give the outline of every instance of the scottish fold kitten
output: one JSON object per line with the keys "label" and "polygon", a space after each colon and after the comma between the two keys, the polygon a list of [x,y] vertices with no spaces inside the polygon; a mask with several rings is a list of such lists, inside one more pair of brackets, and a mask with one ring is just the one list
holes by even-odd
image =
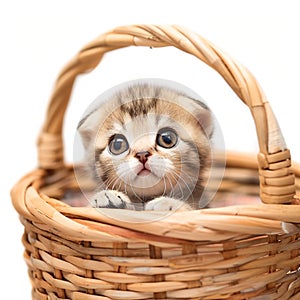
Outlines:
{"label": "scottish fold kitten", "polygon": [[91,199],[92,207],[119,208],[141,210],[184,210],[197,209],[201,203],[206,182],[206,173],[211,165],[211,140],[214,129],[211,113],[209,109],[197,96],[178,87],[174,87],[174,83],[155,80],[143,80],[130,82],[115,89],[104,97],[80,122],[78,128],[85,150],[85,157],[97,183],[98,190]]}

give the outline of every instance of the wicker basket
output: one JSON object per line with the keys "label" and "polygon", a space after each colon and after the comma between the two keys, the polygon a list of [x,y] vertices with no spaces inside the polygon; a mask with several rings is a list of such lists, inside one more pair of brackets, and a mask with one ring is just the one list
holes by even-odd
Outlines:
{"label": "wicker basket", "polygon": [[[22,178],[12,190],[12,200],[25,229],[23,240],[25,251],[24,255],[32,284],[32,297],[39,300],[58,299],[96,300],[105,299],[300,299],[300,277],[298,269],[300,262],[300,206],[296,191],[299,186],[300,168],[295,165],[291,167],[290,155],[270,106],[253,76],[242,66],[200,36],[178,26],[143,26],[121,27],[102,35],[82,49],[78,54],[63,70],[58,78],[38,144],[39,156],[39,168]],[[154,47],[174,46],[195,56],[217,71],[250,109],[255,122],[260,151],[257,158],[236,153],[228,153],[225,175],[217,196],[218,200],[240,205],[223,206],[190,212],[178,212],[154,222],[135,222],[149,219],[154,214],[160,217],[160,212],[115,210],[118,218],[110,218],[89,207],[72,207],[60,200],[66,191],[79,190],[72,167],[66,164],[63,157],[62,127],[64,115],[75,79],[78,74],[93,70],[106,52],[131,45]],[[257,202],[259,192],[263,203]]]}

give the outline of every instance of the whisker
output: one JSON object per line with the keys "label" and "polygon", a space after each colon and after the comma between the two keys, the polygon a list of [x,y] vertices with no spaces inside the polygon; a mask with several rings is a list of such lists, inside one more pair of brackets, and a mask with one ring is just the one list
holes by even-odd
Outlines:
{"label": "whisker", "polygon": [[[181,187],[182,186],[178,184],[178,180],[176,180],[176,177],[171,173],[170,172],[167,176],[168,178],[168,175],[172,177],[177,183],[177,185],[179,188],[181,193],[181,197],[178,198],[181,198],[183,197],[183,191]],[[176,193],[175,192],[175,189],[172,184],[172,189],[174,192],[172,194]]]}
{"label": "whisker", "polygon": [[[182,173],[182,175],[187,177],[189,178],[191,182],[197,182],[198,180],[198,179],[197,177],[197,181],[194,177],[191,177],[191,174],[190,174],[183,169],[181,169],[179,174],[179,171],[174,170],[174,172],[180,176]],[[198,177],[198,173],[197,176]]]}
{"label": "whisker", "polygon": [[164,178],[168,179],[170,185],[171,191],[169,195],[169,197],[173,197],[174,193],[174,187],[172,183],[172,182],[168,176],[164,177]]}
{"label": "whisker", "polygon": [[131,183],[129,183],[129,187],[130,187],[132,192],[136,198],[142,202],[143,202],[143,199],[138,195],[137,194],[134,189],[134,188]]}
{"label": "whisker", "polygon": [[114,179],[116,180],[112,181],[110,187],[109,185],[109,189],[114,190],[115,190],[115,187],[118,181],[118,179]]}
{"label": "whisker", "polygon": [[165,195],[167,190],[167,186],[166,179],[167,178],[163,177],[164,187],[163,195]]}
{"label": "whisker", "polygon": [[177,178],[177,183],[180,190],[183,198],[186,198],[186,194],[185,196],[181,185],[179,181],[183,181],[182,182],[186,187],[189,193],[190,194],[188,195],[193,197],[192,191],[189,184],[182,178],[181,174],[182,172],[181,173],[177,173],[175,170],[174,172],[170,174],[176,181]]}

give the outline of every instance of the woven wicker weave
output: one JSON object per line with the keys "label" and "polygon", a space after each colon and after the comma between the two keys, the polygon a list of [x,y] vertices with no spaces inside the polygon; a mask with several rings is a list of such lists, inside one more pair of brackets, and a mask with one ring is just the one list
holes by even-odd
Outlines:
{"label": "woven wicker weave", "polygon": [[[82,49],[78,54],[62,71],[57,80],[38,145],[39,155],[39,168],[22,178],[12,190],[12,200],[25,229],[23,240],[25,251],[24,255],[32,284],[32,297],[39,300],[58,299],[97,300],[104,299],[300,299],[300,277],[298,269],[300,262],[300,213],[299,198],[296,194],[299,187],[300,168],[295,164],[291,168],[291,158],[269,104],[253,76],[242,66],[202,37],[178,26],[143,26],[121,27],[102,35]],[[217,199],[240,205],[222,206],[196,211],[178,212],[154,222],[141,222],[152,217],[160,217],[160,212],[151,212],[115,210],[116,218],[112,219],[90,207],[72,207],[59,200],[66,191],[78,190],[72,166],[66,165],[63,155],[62,127],[64,115],[76,75],[94,70],[106,52],[131,45],[156,47],[173,46],[195,56],[217,71],[250,109],[256,126],[260,152],[257,158],[237,153],[228,153],[224,179],[217,195]],[[264,204],[257,202],[259,192]]]}

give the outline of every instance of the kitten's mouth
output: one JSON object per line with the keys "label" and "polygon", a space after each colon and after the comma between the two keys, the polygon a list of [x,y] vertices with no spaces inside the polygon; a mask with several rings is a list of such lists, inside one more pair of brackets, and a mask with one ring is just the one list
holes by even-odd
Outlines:
{"label": "kitten's mouth", "polygon": [[139,165],[139,169],[137,171],[137,176],[144,177],[149,175],[152,174],[151,168],[150,167],[148,161],[146,163],[142,164]]}
{"label": "kitten's mouth", "polygon": [[139,176],[143,176],[141,177],[146,176],[152,173],[151,172],[149,169],[145,168],[144,168],[136,174]]}

